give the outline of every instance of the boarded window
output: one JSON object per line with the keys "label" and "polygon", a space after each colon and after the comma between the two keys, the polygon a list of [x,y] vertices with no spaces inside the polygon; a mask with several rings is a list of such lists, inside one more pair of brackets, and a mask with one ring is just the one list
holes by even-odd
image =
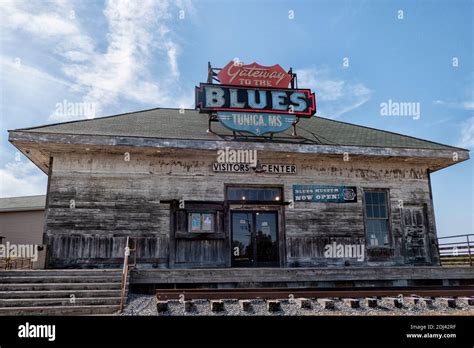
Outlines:
{"label": "boarded window", "polygon": [[388,212],[387,191],[366,191],[364,194],[366,221],[366,233],[368,245],[372,247],[383,246],[389,246],[389,223]]}

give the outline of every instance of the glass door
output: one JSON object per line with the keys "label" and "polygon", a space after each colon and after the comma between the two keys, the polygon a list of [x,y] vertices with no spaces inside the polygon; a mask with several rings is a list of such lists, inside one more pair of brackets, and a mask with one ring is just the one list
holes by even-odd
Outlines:
{"label": "glass door", "polygon": [[275,212],[255,212],[255,233],[256,255],[256,266],[262,267],[269,266],[279,266],[278,258],[279,250],[278,246],[277,213]]}
{"label": "glass door", "polygon": [[252,239],[253,229],[253,214],[246,212],[231,213],[232,227],[232,265],[234,266],[249,267],[253,265],[254,259],[254,255]]}
{"label": "glass door", "polygon": [[254,211],[250,212],[231,212],[232,239],[232,267],[272,267],[279,266],[278,247],[278,222],[277,224],[278,212],[273,212]]}

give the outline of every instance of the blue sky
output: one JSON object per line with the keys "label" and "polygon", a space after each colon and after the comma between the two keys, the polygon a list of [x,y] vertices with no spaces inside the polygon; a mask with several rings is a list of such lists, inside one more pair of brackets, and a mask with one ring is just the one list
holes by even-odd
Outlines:
{"label": "blue sky", "polygon": [[[246,63],[257,62],[264,65],[280,64],[285,68],[293,67],[298,73],[300,87],[311,87],[317,94],[318,115],[396,132],[470,149],[474,147],[473,1],[448,0],[440,1],[212,1],[137,1],[130,3],[122,1],[0,1],[0,113],[1,117],[0,196],[10,196],[46,193],[46,177],[8,143],[6,130],[88,117],[101,116],[156,107],[193,107],[193,86],[205,80],[207,61],[219,68],[235,57]],[[473,233],[473,165],[471,160],[433,174],[432,182],[439,235]],[[420,103],[420,118],[380,116],[380,104],[389,100]],[[95,114],[57,114],[57,104],[64,101],[89,103],[95,107]]]}

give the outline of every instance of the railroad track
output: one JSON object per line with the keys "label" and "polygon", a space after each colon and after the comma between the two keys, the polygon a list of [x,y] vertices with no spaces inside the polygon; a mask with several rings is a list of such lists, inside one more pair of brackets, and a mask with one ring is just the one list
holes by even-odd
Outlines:
{"label": "railroad track", "polygon": [[454,287],[422,287],[410,288],[406,287],[394,288],[339,288],[335,289],[305,288],[261,288],[217,289],[157,289],[156,294],[157,300],[161,301],[182,299],[184,294],[185,300],[204,299],[209,300],[232,299],[263,299],[267,300],[275,299],[302,298],[353,298],[376,297],[410,296],[427,297],[474,297],[474,286],[458,286]]}

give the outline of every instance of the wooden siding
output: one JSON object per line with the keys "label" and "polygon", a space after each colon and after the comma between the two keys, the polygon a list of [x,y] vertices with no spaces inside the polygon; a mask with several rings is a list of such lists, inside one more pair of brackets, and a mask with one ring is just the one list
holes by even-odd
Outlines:
{"label": "wooden siding", "polygon": [[214,173],[210,166],[216,158],[216,151],[174,150],[172,154],[143,155],[131,151],[129,161],[126,154],[102,152],[74,153],[55,152],[50,184],[46,224],[46,239],[50,247],[50,265],[55,266],[75,265],[118,264],[123,260],[123,247],[126,236],[137,238],[137,262],[157,267],[226,267],[230,266],[229,209],[221,210],[223,224],[217,234],[187,237],[175,218],[175,208],[170,204],[184,198],[185,204],[195,201],[225,202],[225,184],[284,185],[284,201],[292,200],[292,184],[309,184],[358,186],[358,203],[295,203],[293,208],[286,206],[280,220],[284,246],[283,265],[298,267],[305,266],[343,265],[345,260],[324,258],[324,246],[330,242],[349,244],[365,243],[365,226],[362,196],[365,189],[380,188],[389,191],[390,231],[390,248],[369,248],[367,258],[362,262],[350,260],[351,265],[402,265],[412,262],[407,256],[404,230],[401,218],[404,206],[426,207],[427,264],[438,264],[433,211],[427,172],[428,164],[414,160],[387,159],[383,161],[367,157],[354,157],[345,162],[342,156],[258,153],[260,161],[264,163],[285,163],[297,165],[297,175]]}
{"label": "wooden siding", "polygon": [[249,283],[255,286],[255,282],[274,284],[283,283],[290,284],[297,283],[304,284],[310,282],[315,283],[315,285],[338,281],[346,283],[350,281],[367,281],[367,284],[373,284],[377,281],[389,280],[395,282],[399,287],[402,281],[437,281],[444,283],[463,281],[471,284],[473,279],[472,270],[468,267],[434,267],[420,266],[415,268],[409,267],[376,267],[312,268],[244,268],[222,269],[204,269],[191,271],[176,269],[164,269],[156,270],[136,269],[132,271],[130,280],[131,284],[183,284],[187,283],[216,284],[238,284]]}

